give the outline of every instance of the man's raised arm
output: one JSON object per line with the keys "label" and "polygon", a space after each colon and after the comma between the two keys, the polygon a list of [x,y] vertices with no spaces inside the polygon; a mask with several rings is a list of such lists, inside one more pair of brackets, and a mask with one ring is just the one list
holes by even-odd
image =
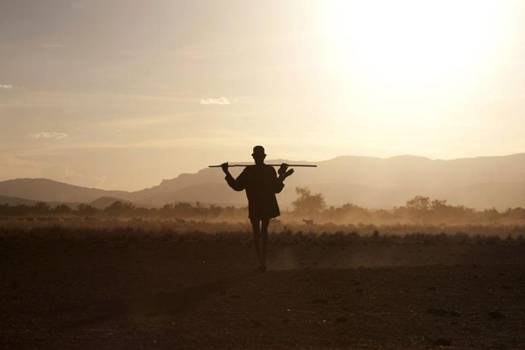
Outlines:
{"label": "man's raised arm", "polygon": [[288,164],[284,163],[282,163],[278,171],[278,175],[279,174],[276,178],[275,189],[275,193],[280,193],[284,187],[284,181],[286,178],[294,173],[294,169],[288,169]]}
{"label": "man's raised arm", "polygon": [[225,175],[225,179],[229,186],[236,191],[241,191],[245,189],[245,185],[244,181],[245,175],[244,176],[245,170],[235,179],[233,177],[229,171],[228,166],[228,162],[221,164],[221,167],[226,176]]}

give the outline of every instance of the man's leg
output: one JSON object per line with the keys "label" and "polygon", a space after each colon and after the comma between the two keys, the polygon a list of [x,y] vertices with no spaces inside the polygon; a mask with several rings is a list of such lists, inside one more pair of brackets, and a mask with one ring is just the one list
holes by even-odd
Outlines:
{"label": "man's leg", "polygon": [[264,270],[266,270],[266,252],[268,233],[268,228],[270,219],[269,218],[265,218],[261,220],[261,264]]}
{"label": "man's leg", "polygon": [[250,220],[251,222],[253,234],[254,241],[254,245],[257,257],[258,260],[260,265],[262,265],[261,251],[260,244],[260,226],[259,221],[261,220],[252,218]]}

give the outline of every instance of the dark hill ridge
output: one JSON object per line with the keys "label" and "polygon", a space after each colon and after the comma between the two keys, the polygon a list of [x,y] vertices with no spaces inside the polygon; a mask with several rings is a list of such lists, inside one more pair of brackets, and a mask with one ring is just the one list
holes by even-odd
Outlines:
{"label": "dark hill ridge", "polygon": [[[294,188],[298,186],[308,186],[314,191],[324,193],[328,204],[337,205],[348,202],[367,207],[384,208],[401,205],[408,199],[416,195],[425,195],[476,208],[504,208],[521,206],[525,208],[525,153],[506,156],[466,158],[450,160],[435,160],[422,157],[408,156],[399,156],[388,158],[345,156],[315,163],[320,166],[314,169],[308,168],[297,169],[296,173],[288,179],[286,189],[278,196],[282,207],[288,206],[295,197]],[[157,186],[134,192],[101,190],[70,185],[46,179],[23,179],[0,182],[0,195],[44,201],[83,202],[88,203],[102,197],[108,197],[129,200],[141,205],[159,206],[169,203],[180,201],[241,205],[246,205],[244,194],[232,191],[225,184],[221,169],[205,168],[193,174],[182,174],[172,179],[164,180]],[[233,168],[232,173],[237,174],[241,169]]]}
{"label": "dark hill ridge", "polygon": [[127,198],[130,194],[124,191],[108,191],[94,188],[90,188],[72,185],[44,178],[26,178],[22,179],[9,180],[0,182],[0,195],[23,198],[37,201],[54,202],[90,202],[105,196],[121,198]]}

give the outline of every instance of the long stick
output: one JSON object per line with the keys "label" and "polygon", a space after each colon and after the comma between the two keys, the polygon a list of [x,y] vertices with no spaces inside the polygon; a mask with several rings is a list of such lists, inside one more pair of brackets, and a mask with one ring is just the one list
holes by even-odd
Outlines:
{"label": "long stick", "polygon": [[[290,167],[317,167],[317,165],[309,164],[291,164],[285,163]],[[255,164],[228,164],[228,167],[246,167]],[[281,164],[265,163],[265,165],[276,167],[281,166]],[[209,168],[219,168],[222,166],[220,165],[210,165]]]}

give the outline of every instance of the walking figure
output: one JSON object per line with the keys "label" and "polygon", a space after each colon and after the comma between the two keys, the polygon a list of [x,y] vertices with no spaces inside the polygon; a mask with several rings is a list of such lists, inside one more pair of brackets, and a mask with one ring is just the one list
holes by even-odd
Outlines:
{"label": "walking figure", "polygon": [[235,180],[230,173],[228,167],[228,163],[224,163],[220,166],[226,175],[225,179],[230,187],[237,191],[246,190],[248,202],[249,216],[252,227],[256,254],[259,261],[259,265],[258,270],[262,272],[266,271],[266,250],[268,231],[268,227],[270,219],[280,216],[280,212],[275,194],[281,192],[284,187],[284,179],[293,173],[293,169],[288,169],[288,164],[282,163],[278,171],[278,175],[273,167],[265,164],[264,161],[266,157],[265,151],[262,146],[254,146],[252,156],[256,164],[245,167],[241,174]]}

